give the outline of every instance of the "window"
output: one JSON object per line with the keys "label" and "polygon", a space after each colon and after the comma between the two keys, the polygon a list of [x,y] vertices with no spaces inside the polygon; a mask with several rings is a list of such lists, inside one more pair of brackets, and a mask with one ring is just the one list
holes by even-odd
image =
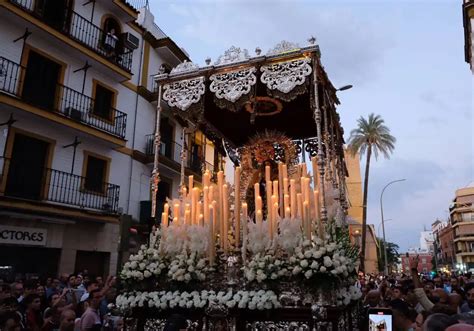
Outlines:
{"label": "window", "polygon": [[109,161],[105,159],[87,154],[85,156],[85,172],[84,189],[94,192],[101,193],[106,193],[105,191],[108,172],[108,167]]}
{"label": "window", "polygon": [[92,109],[92,113],[97,116],[103,119],[111,121],[113,117],[113,109],[115,101],[116,96],[116,92],[102,85],[95,81],[94,82],[94,87],[93,94],[94,104]]}
{"label": "window", "polygon": [[422,258],[422,264],[426,264],[427,260],[426,262],[426,258]]}

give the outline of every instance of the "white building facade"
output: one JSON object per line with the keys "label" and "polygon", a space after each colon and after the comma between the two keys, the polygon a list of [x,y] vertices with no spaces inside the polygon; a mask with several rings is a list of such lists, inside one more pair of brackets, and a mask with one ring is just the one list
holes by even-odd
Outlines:
{"label": "white building facade", "polygon": [[[0,265],[11,269],[12,274],[48,274],[71,273],[87,269],[91,274],[100,275],[115,274],[118,264],[121,223],[125,216],[146,228],[150,227],[150,182],[153,159],[153,136],[156,120],[156,94],[153,77],[161,67],[172,68],[189,57],[154,24],[152,15],[146,8],[136,9],[124,0],[82,2],[65,0],[7,0],[0,2],[0,141]],[[176,196],[179,187],[183,123],[169,117],[165,109],[162,116],[160,161],[161,191],[159,199]],[[206,159],[198,145],[207,143],[197,132],[188,141],[197,152],[187,158],[186,173],[199,175],[203,166],[209,161],[208,168],[214,168],[213,159]]]}

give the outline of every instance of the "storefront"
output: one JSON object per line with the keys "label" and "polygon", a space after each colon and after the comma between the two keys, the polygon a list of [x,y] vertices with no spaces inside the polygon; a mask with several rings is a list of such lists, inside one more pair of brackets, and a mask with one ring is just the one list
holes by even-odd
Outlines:
{"label": "storefront", "polygon": [[0,278],[11,280],[16,277],[21,278],[36,276],[44,277],[49,276],[56,276],[63,273],[73,273],[86,270],[92,275],[104,276],[116,273],[119,232],[119,225],[114,223],[78,221],[69,219],[53,219],[45,217],[29,218],[16,214],[10,216],[0,212]]}

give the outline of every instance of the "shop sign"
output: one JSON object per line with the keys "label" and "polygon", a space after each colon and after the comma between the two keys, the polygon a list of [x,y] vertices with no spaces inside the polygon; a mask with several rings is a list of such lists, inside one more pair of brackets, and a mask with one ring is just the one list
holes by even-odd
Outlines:
{"label": "shop sign", "polygon": [[47,231],[46,229],[19,227],[17,227],[0,225],[0,244],[8,244],[27,245],[44,246],[46,245]]}

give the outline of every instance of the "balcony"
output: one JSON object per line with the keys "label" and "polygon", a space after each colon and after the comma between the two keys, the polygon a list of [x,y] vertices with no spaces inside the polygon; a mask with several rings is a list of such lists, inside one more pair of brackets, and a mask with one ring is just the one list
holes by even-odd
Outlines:
{"label": "balcony", "polygon": [[[55,169],[45,168],[33,169],[27,164],[23,164],[4,158],[0,158],[0,164],[4,170],[2,178],[5,183],[5,189],[4,196],[9,197],[33,201],[37,201],[60,205],[77,207],[82,209],[102,212],[110,214],[116,214],[118,210],[120,187],[116,185],[108,183],[102,183],[92,191],[85,188],[87,179],[84,177],[61,171]],[[25,178],[31,178],[31,172],[37,174],[35,180],[26,182]]]}
{"label": "balcony", "polygon": [[56,30],[98,54],[128,72],[131,71],[132,64],[133,50],[124,46],[120,39],[117,45],[115,54],[112,56],[110,52],[104,46],[104,41],[107,33],[99,27],[95,25],[89,20],[63,5],[63,9],[60,2],[52,4],[45,1],[23,0],[7,0],[9,2]]}
{"label": "balcony", "polygon": [[[182,145],[173,141],[161,141],[160,152],[159,150],[160,155],[176,163],[181,164],[181,157]],[[203,161],[201,157],[195,157],[190,153],[188,152],[185,165],[188,169],[201,176],[203,165]],[[150,134],[146,136],[146,145],[145,152],[147,156],[152,157],[154,154],[154,134]],[[214,166],[212,163],[205,161],[204,164],[204,170],[209,170],[211,174],[214,174]]]}
{"label": "balcony", "polygon": [[34,96],[26,94],[21,91],[23,72],[26,68],[0,56],[0,91],[14,96],[31,105],[48,111],[53,112],[85,125],[105,132],[116,137],[123,139],[125,138],[126,130],[127,114],[119,111],[113,108],[108,109],[111,118],[104,118],[94,114],[95,104],[95,100],[79,92],[69,88],[63,85],[57,84],[55,95],[51,97],[51,102],[46,104]]}

